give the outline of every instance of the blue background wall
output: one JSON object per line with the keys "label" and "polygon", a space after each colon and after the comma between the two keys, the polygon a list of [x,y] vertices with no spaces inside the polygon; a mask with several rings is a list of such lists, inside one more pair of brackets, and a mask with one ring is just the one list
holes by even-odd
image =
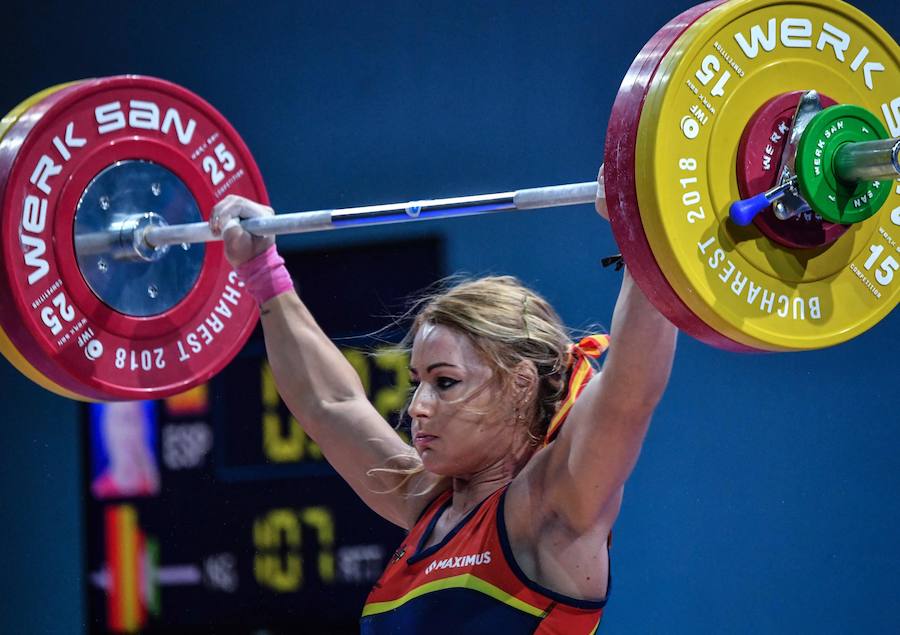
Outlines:
{"label": "blue background wall", "polygon": [[[285,211],[493,191],[594,178],[601,158],[606,121],[623,73],[644,42],[687,2],[463,2],[386,2],[373,3],[227,2],[205,6],[165,2],[91,4],[21,2],[5,9],[0,111],[47,86],[70,79],[125,73],[158,75],[188,87],[214,104],[239,130],[261,164],[275,209]],[[898,352],[900,317],[896,311],[874,330],[838,348],[797,355],[747,356],[725,353],[682,338],[672,381],[629,485],[613,548],[615,589],[603,628],[605,633],[698,632],[900,632],[900,604]],[[77,405],[45,393],[22,378],[4,360],[0,362],[0,564],[0,619],[3,633],[74,633],[83,620]],[[456,221],[423,227],[386,228],[284,240],[284,246],[324,245],[438,231],[446,235],[449,270],[514,273],[547,295],[572,327],[608,322],[620,277],[597,266],[599,258],[616,250],[607,225],[587,207]],[[858,0],[858,5],[897,38],[900,16],[894,0]]]}

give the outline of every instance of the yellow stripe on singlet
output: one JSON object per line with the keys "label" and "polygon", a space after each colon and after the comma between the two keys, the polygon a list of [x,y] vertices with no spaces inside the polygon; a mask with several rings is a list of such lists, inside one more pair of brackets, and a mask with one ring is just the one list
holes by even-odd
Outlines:
{"label": "yellow stripe on singlet", "polygon": [[378,614],[393,610],[413,599],[432,592],[453,588],[467,588],[487,595],[511,607],[536,617],[543,617],[546,613],[546,609],[536,607],[513,596],[494,585],[470,574],[464,574],[427,583],[417,587],[396,600],[377,602],[365,605],[362,613],[362,617]]}

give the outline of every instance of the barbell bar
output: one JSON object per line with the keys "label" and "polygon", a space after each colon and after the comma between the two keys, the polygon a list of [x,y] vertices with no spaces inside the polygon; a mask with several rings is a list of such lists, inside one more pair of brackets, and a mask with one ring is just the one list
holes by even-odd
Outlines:
{"label": "barbell bar", "polygon": [[[285,213],[240,221],[241,226],[252,235],[280,235],[404,222],[458,217],[506,211],[528,210],[593,203],[598,195],[602,198],[603,194],[598,181],[523,189],[509,192],[363,206],[339,209]],[[142,224],[144,213],[121,221],[119,228],[75,236],[76,252],[80,255],[96,255],[113,250],[125,257],[130,256],[151,260],[155,258],[156,250],[165,246],[222,240],[210,231],[207,223],[195,223],[175,225]]]}

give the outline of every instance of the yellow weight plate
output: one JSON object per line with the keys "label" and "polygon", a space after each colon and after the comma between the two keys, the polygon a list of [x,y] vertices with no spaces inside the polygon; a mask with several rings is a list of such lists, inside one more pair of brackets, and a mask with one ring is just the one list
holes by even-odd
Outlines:
{"label": "yellow weight plate", "polygon": [[[17,370],[42,387],[54,393],[67,398],[83,401],[88,400],[83,396],[69,391],[53,382],[26,360],[11,341],[4,330],[0,326],[0,352]],[[0,142],[7,132],[15,123],[23,113],[46,97],[60,90],[79,82],[71,82],[53,86],[35,94],[18,104],[0,120]]]}
{"label": "yellow weight plate", "polygon": [[758,108],[773,96],[796,90],[817,90],[843,103],[855,104],[875,113],[893,136],[900,136],[900,49],[887,32],[856,8],[833,0],[735,0],[709,11],[681,36],[661,63],[646,99],[638,131],[636,179],[641,216],[651,248],[670,284],[692,311],[717,331],[748,346],[772,351],[815,349],[838,344],[864,332],[888,314],[900,301],[900,180],[877,215],[853,227],[833,245],[816,249],[792,250],[772,242],[753,227],[740,228],[727,221],[729,204],[740,198],[735,173],[737,151],[744,127]]}

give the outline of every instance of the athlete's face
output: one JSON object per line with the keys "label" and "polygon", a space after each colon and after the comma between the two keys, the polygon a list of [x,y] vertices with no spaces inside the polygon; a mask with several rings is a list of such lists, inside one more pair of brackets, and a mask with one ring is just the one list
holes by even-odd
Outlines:
{"label": "athlete's face", "polygon": [[515,436],[512,398],[499,391],[493,370],[467,336],[447,326],[425,324],[418,331],[413,343],[410,365],[412,383],[416,388],[408,409],[412,422],[411,429],[413,443],[427,470],[440,475],[466,477],[484,470],[500,461],[511,452]]}

